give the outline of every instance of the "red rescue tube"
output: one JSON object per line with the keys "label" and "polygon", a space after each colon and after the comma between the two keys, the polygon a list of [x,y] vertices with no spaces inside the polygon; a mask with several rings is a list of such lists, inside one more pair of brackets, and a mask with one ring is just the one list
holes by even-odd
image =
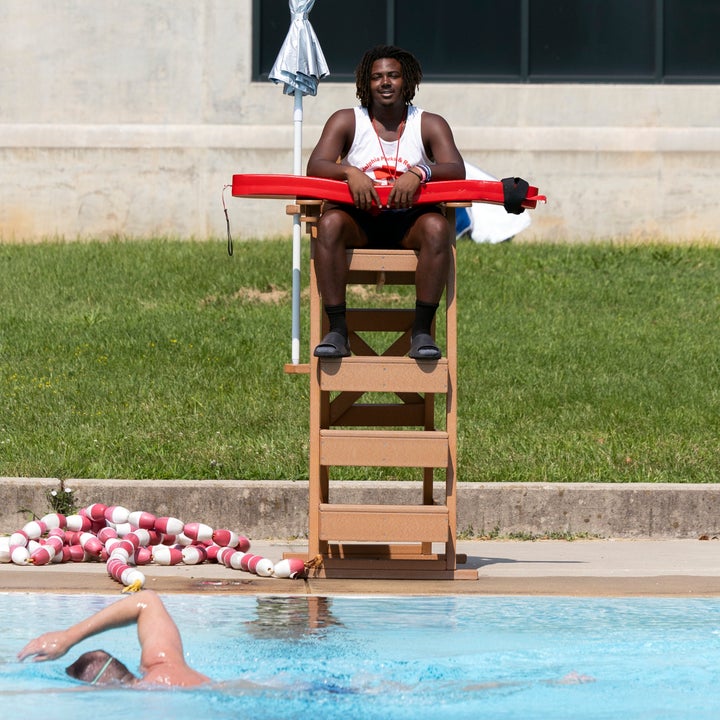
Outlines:
{"label": "red rescue tube", "polygon": [[[232,195],[236,197],[292,198],[324,199],[340,203],[353,204],[353,200],[346,182],[324,178],[281,174],[237,174],[232,176]],[[420,186],[414,200],[415,204],[450,202],[480,202],[503,205],[505,201],[502,181],[496,180],[450,180],[448,181],[434,181]],[[522,206],[529,209],[534,209],[538,202],[546,202],[546,197],[538,194],[538,187],[530,186]],[[375,186],[383,208],[386,207],[391,186]]]}

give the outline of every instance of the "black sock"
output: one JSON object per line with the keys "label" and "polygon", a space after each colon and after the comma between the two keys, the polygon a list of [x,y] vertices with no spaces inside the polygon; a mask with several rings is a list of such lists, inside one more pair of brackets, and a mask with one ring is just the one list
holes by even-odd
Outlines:
{"label": "black sock", "polygon": [[347,339],[348,333],[346,319],[346,303],[343,303],[331,306],[325,305],[324,308],[329,320],[329,330],[332,332],[337,332]]}
{"label": "black sock", "polygon": [[413,337],[421,333],[431,334],[431,328],[436,311],[439,307],[439,303],[427,303],[416,299],[415,316],[412,332]]}

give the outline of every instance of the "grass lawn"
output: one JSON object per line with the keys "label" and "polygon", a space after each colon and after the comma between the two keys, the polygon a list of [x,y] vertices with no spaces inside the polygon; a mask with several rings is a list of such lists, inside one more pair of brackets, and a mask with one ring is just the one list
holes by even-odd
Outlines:
{"label": "grass lawn", "polygon": [[[163,240],[0,245],[0,475],[40,477],[298,479],[307,478],[308,426],[308,378],[282,372],[290,354],[290,239],[236,243],[234,257],[227,257],[224,243]],[[463,481],[715,482],[720,477],[718,319],[720,315],[720,247],[695,244],[479,245],[459,242],[459,469]],[[348,469],[345,477],[410,477],[403,471]],[[381,290],[382,299],[406,305],[412,298]],[[308,359],[306,298],[303,319],[303,360]]]}

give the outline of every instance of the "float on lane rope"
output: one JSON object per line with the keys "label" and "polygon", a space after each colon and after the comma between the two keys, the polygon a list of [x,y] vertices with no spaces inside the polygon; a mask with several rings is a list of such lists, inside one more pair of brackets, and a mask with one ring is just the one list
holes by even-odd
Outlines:
{"label": "float on lane rope", "polygon": [[105,562],[108,573],[115,581],[123,585],[123,592],[132,592],[142,589],[147,579],[138,567],[152,563],[169,566],[178,564],[195,565],[207,562],[222,564],[228,568],[252,573],[262,577],[299,578],[306,576],[307,564],[296,558],[281,560],[277,563],[250,552],[251,544],[247,537],[225,528],[215,529],[201,522],[184,523],[181,519],[169,516],[158,517],[146,511],[130,511],[122,506],[93,503],[74,514],[66,516],[59,513],[52,513],[31,521],[9,536],[0,537],[0,562],[39,566],[55,563],[93,561]]}

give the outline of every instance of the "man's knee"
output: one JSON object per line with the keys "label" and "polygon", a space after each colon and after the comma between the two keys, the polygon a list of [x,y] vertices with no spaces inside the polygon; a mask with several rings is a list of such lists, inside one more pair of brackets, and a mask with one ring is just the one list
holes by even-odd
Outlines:
{"label": "man's knee", "polygon": [[448,254],[450,247],[450,237],[448,223],[444,216],[438,213],[429,213],[418,219],[421,223],[420,232],[420,250],[426,249],[436,254]]}
{"label": "man's knee", "polygon": [[339,240],[341,236],[342,226],[342,219],[339,213],[330,211],[324,214],[319,218],[317,228],[318,240],[323,243],[333,243]]}
{"label": "man's knee", "polygon": [[340,210],[333,209],[323,214],[318,221],[318,239],[323,245],[332,246],[337,244],[350,245],[354,245],[358,244],[357,239],[358,232],[356,224],[352,218],[346,213]]}

